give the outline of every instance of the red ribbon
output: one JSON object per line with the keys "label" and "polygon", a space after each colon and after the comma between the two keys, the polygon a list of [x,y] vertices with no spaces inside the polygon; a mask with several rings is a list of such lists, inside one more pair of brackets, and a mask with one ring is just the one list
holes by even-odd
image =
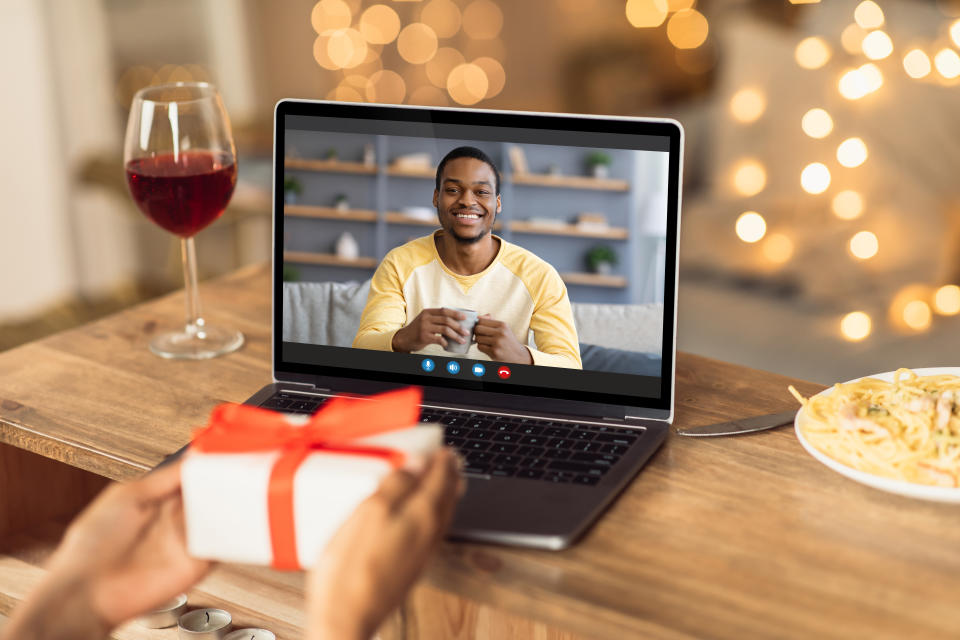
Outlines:
{"label": "red ribbon", "polygon": [[419,388],[411,387],[377,395],[367,399],[339,397],[332,398],[303,426],[293,425],[280,413],[245,405],[221,404],[213,410],[208,426],[195,432],[191,449],[204,453],[240,453],[281,449],[281,454],[271,471],[268,494],[268,510],[274,568],[285,570],[300,569],[296,548],[293,490],[295,473],[303,461],[314,450],[334,454],[359,455],[384,459],[397,469],[404,464],[406,457],[403,452],[386,448],[354,444],[355,439],[409,427],[418,422],[422,393]]}

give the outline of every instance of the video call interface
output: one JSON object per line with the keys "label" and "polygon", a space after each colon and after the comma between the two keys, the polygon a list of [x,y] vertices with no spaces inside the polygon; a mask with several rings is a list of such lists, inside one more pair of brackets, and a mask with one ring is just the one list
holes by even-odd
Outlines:
{"label": "video call interface", "polygon": [[[282,234],[282,360],[415,377],[418,384],[461,385],[509,390],[509,385],[657,398],[663,371],[664,297],[667,269],[669,138],[557,131],[523,131],[478,127],[396,124],[395,133],[379,122],[288,115],[283,139],[283,216],[278,218],[277,232]],[[556,138],[569,144],[543,144]]]}

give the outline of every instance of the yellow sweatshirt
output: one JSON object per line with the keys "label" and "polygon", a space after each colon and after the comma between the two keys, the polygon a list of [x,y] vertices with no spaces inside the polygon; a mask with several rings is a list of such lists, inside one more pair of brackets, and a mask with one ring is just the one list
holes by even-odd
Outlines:
{"label": "yellow sweatshirt", "polygon": [[[529,331],[533,331],[535,346],[528,346],[535,365],[582,368],[572,310],[564,283],[553,267],[529,251],[500,239],[500,248],[493,262],[480,273],[467,276],[454,273],[444,265],[438,253],[434,237],[439,231],[434,234],[411,241],[390,251],[375,272],[353,347],[391,352],[393,335],[413,320],[424,308],[471,308],[481,315],[488,313],[496,320],[506,322],[520,343],[526,344]],[[415,353],[450,356],[440,345],[432,344]],[[473,344],[464,359],[491,359]]]}

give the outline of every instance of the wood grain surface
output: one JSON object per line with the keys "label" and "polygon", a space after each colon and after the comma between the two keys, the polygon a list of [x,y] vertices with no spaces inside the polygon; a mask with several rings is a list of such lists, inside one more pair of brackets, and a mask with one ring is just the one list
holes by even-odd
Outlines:
{"label": "wood grain surface", "polygon": [[[447,543],[428,571],[426,583],[409,599],[404,627],[407,637],[496,637],[490,612],[503,611],[518,620],[551,625],[534,633],[538,637],[635,638],[955,638],[960,636],[960,512],[956,507],[907,499],[864,487],[833,473],[804,452],[789,427],[745,436],[721,438],[671,438],[579,545],[562,552],[531,551],[484,545]],[[258,266],[200,287],[206,317],[243,330],[248,342],[240,352],[208,362],[171,362],[151,356],[145,346],[153,333],[182,322],[183,300],[176,294],[136,307],[101,321],[0,354],[0,441],[111,479],[133,478],[185,443],[219,401],[242,401],[270,380],[270,270]],[[823,387],[683,353],[677,359],[677,406],[674,426],[690,426],[786,410],[796,405],[785,389],[790,382],[807,395]],[[234,571],[255,571],[272,603],[300,597],[296,577],[267,570],[230,568]],[[458,635],[457,620],[470,619],[470,633]],[[236,605],[253,614],[257,609],[255,598]],[[515,638],[535,629],[515,623]],[[229,578],[207,589],[230,591]],[[277,617],[300,623],[292,609]],[[224,595],[209,593],[212,603]]]}

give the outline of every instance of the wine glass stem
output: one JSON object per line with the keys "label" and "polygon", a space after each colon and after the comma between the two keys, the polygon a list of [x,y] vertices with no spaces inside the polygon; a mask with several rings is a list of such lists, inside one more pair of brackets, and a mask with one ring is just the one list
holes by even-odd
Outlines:
{"label": "wine glass stem", "polygon": [[196,335],[203,330],[204,322],[200,315],[200,307],[197,283],[196,255],[194,237],[181,238],[182,262],[184,274],[186,301],[186,333],[192,336]]}

